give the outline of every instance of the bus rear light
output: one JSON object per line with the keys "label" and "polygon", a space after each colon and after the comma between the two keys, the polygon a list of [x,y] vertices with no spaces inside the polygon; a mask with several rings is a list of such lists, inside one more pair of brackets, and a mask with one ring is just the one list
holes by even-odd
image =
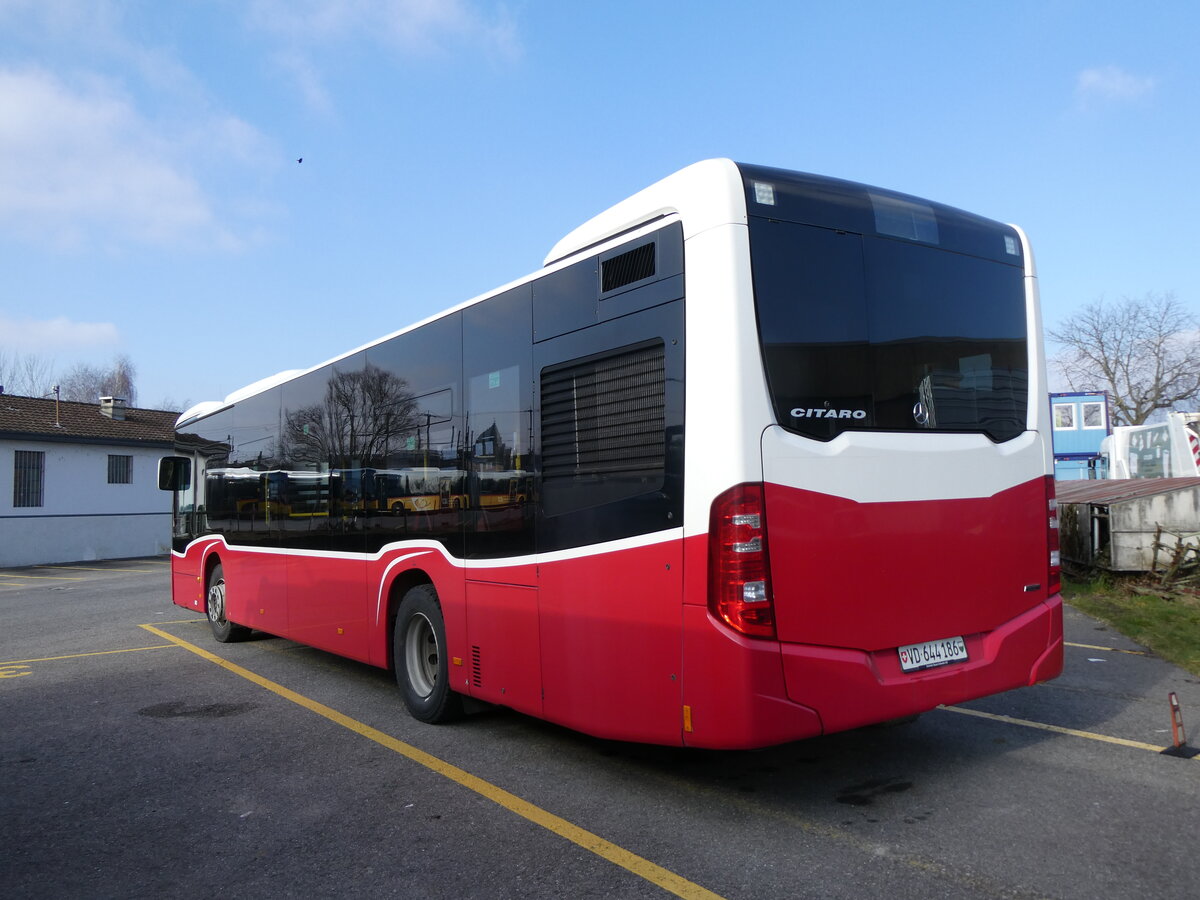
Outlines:
{"label": "bus rear light", "polygon": [[768,600],[765,581],[753,581],[749,582],[745,582],[742,587],[743,602],[748,603],[762,603]]}
{"label": "bus rear light", "polygon": [[708,604],[712,614],[740,633],[756,637],[775,638],[774,612],[770,589],[762,484],[743,484],[725,491],[712,504],[710,515],[710,532]]}
{"label": "bus rear light", "polygon": [[1048,553],[1048,595],[1052,596],[1061,592],[1061,562],[1058,508],[1055,492],[1055,483],[1052,476],[1047,476],[1046,480]]}

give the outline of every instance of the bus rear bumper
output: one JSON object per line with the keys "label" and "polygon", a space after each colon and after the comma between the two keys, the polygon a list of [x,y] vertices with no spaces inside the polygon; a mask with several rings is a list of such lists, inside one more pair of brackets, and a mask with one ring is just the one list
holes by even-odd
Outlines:
{"label": "bus rear bumper", "polygon": [[1062,600],[1056,595],[989,632],[964,636],[968,654],[967,661],[906,673],[901,670],[896,648],[872,651],[791,644],[781,645],[787,696],[793,702],[819,711],[826,734],[916,714],[940,705],[956,703],[1048,680],[1062,673],[1063,659]]}
{"label": "bus rear bumper", "polygon": [[684,674],[683,684],[684,724],[682,742],[686,746],[711,749],[754,749],[817,736],[823,732],[821,719],[817,712],[788,698],[780,657],[780,644],[774,641],[749,638],[736,633],[715,620],[705,607],[686,605],[684,609]]}

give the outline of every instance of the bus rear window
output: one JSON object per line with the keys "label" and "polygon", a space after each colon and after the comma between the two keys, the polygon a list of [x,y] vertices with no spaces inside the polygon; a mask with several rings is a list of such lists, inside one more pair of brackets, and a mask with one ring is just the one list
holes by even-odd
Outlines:
{"label": "bus rear window", "polygon": [[1025,430],[1028,378],[1023,270],[1014,265],[879,234],[866,234],[751,217],[751,248],[757,313],[766,371],[778,422],[790,431],[826,441],[849,429],[980,432],[1001,443]]}

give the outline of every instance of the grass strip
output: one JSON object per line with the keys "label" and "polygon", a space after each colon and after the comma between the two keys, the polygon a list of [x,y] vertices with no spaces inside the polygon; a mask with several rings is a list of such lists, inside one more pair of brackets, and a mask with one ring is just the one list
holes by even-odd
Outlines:
{"label": "grass strip", "polygon": [[1143,582],[1102,574],[1088,580],[1064,578],[1063,599],[1077,609],[1106,623],[1135,642],[1151,650],[1159,657],[1183,668],[1195,675],[1200,675],[1200,598],[1189,592],[1159,590]]}

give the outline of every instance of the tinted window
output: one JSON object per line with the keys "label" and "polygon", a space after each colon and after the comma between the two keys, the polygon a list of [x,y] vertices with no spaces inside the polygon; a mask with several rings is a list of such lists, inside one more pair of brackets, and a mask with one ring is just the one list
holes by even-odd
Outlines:
{"label": "tinted window", "polygon": [[388,373],[393,388],[386,410],[386,428],[370,471],[364,473],[363,494],[369,498],[366,521],[369,547],[372,551],[388,541],[414,537],[439,539],[453,555],[463,554],[463,518],[467,498],[462,397],[462,314],[455,313],[367,349],[367,369]]}
{"label": "tinted window", "polygon": [[857,234],[885,235],[938,246],[944,249],[1020,267],[1023,261],[1021,244],[1015,229],[966,212],[906,195],[837,179],[777,169],[739,165],[744,181],[749,215],[802,224],[809,224]]}
{"label": "tinted window", "polygon": [[231,543],[275,541],[281,532],[281,520],[278,514],[280,471],[279,447],[280,389],[276,388],[249,398],[196,424],[198,437],[206,442],[206,456],[204,502],[208,526],[214,531],[226,534]]}
{"label": "tinted window", "polygon": [[532,451],[532,320],[531,289],[527,284],[464,310],[463,348],[467,414],[464,445],[467,457],[467,556],[477,558],[528,554],[534,552],[534,486],[537,473]]}
{"label": "tinted window", "polygon": [[366,367],[364,354],[359,353],[296,379],[282,386],[282,428],[279,445],[280,467],[264,479],[273,513],[282,521],[289,546],[317,549],[361,550],[360,520],[367,507],[362,492],[362,470],[372,465],[386,437],[387,374]]}
{"label": "tinted window", "polygon": [[757,311],[767,373],[778,421],[789,430],[826,440],[848,429],[981,431],[1000,442],[1024,431],[1028,383],[1023,272],[1019,267],[922,243],[756,218],[751,218],[751,247]]}

